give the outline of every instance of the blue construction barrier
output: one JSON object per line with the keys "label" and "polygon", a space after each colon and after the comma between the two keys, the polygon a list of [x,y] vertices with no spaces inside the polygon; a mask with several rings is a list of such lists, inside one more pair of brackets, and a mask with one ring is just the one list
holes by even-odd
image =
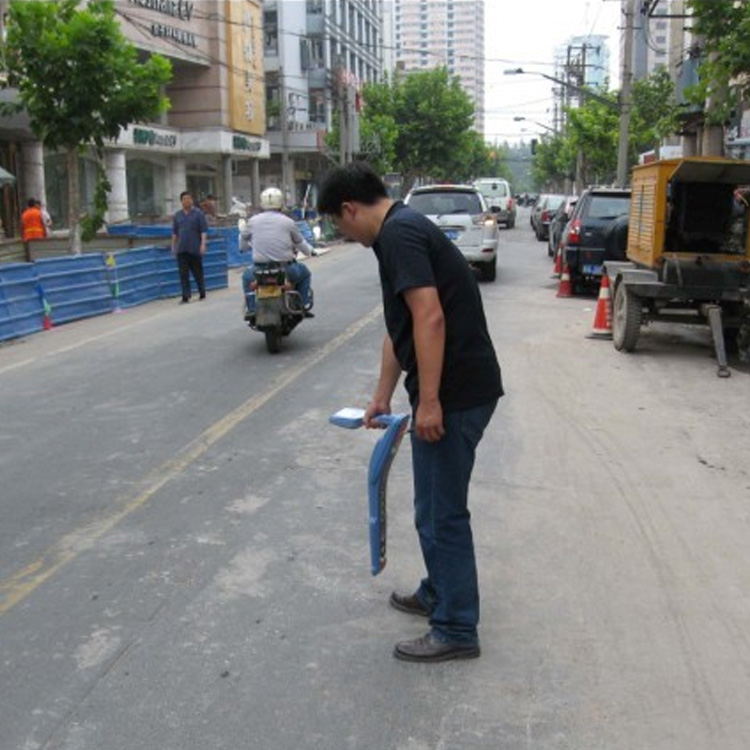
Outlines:
{"label": "blue construction barrier", "polygon": [[157,225],[135,226],[130,234],[137,237],[145,237],[150,238],[152,237],[160,239],[165,238],[171,238],[173,229],[173,225],[171,223],[168,225]]}
{"label": "blue construction barrier", "polygon": [[252,262],[252,254],[240,252],[239,231],[237,226],[231,227],[213,227],[209,229],[209,238],[216,236],[222,237],[225,242],[227,253],[227,263],[230,268],[245,266]]}
{"label": "blue construction barrier", "polygon": [[43,296],[52,308],[50,316],[54,325],[114,311],[115,304],[104,254],[86,254],[38,260],[35,264]]}
{"label": "blue construction barrier", "polygon": [[115,225],[108,225],[106,230],[108,234],[113,235],[121,236],[125,235],[129,236],[134,234],[135,229],[135,225],[131,224],[119,224]]}
{"label": "blue construction barrier", "polygon": [[106,261],[109,272],[110,284],[115,301],[116,308],[128,308],[161,298],[160,291],[157,260],[158,252],[156,247],[150,246],[112,253],[108,255]]}
{"label": "blue construction barrier", "polygon": [[35,266],[30,263],[0,265],[0,340],[15,338],[38,332],[43,329],[44,311],[41,292]]}
{"label": "blue construction barrier", "polygon": [[296,223],[299,230],[303,238],[307,242],[314,247],[316,242],[312,229],[310,225],[307,221],[297,221]]}

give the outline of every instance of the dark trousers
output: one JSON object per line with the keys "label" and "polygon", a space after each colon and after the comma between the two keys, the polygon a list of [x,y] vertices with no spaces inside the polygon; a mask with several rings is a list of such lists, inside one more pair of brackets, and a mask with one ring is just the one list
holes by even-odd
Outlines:
{"label": "dark trousers", "polygon": [[178,267],[183,300],[189,300],[191,296],[190,279],[191,272],[198,288],[200,298],[205,296],[205,288],[203,264],[202,256],[185,252],[177,254]]}
{"label": "dark trousers", "polygon": [[421,440],[412,432],[412,453],[415,495],[415,521],[427,573],[416,593],[419,600],[432,610],[430,621],[432,634],[441,641],[476,643],[479,614],[479,596],[474,548],[468,506],[468,492],[477,446],[498,402],[493,401],[482,406],[444,414],[445,435],[440,441],[432,443]]}

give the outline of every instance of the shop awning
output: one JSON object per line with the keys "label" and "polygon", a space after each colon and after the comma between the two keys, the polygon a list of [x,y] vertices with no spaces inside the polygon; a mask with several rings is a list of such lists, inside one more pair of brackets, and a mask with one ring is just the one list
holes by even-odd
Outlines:
{"label": "shop awning", "polygon": [[0,186],[15,184],[16,180],[15,176],[0,167]]}

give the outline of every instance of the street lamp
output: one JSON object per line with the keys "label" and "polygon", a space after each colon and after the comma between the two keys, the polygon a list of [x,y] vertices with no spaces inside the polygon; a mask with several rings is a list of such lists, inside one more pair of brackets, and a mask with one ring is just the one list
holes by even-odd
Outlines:
{"label": "street lamp", "polygon": [[559,85],[577,92],[583,96],[586,96],[620,113],[620,105],[608,99],[597,94],[590,89],[586,88],[538,71],[526,71],[521,67],[512,69],[506,69],[503,75],[538,75]]}
{"label": "street lamp", "polygon": [[559,135],[558,131],[554,128],[534,120],[529,120],[528,118],[521,116],[516,116],[512,119],[516,122],[520,122],[524,121],[533,123],[539,127],[551,132],[555,135]]}

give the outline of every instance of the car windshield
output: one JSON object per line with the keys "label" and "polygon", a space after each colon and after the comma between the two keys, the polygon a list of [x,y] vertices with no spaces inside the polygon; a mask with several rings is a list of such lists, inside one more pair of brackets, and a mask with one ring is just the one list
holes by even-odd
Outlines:
{"label": "car windshield", "polygon": [[409,200],[409,206],[423,215],[466,214],[479,214],[484,212],[480,197],[476,193],[462,192],[427,192],[412,194]]}
{"label": "car windshield", "polygon": [[546,208],[550,210],[556,210],[565,200],[565,196],[561,195],[550,195],[547,199],[546,204]]}
{"label": "car windshield", "polygon": [[630,200],[630,195],[624,195],[618,196],[612,195],[592,195],[587,214],[590,218],[599,219],[613,219],[629,212]]}

